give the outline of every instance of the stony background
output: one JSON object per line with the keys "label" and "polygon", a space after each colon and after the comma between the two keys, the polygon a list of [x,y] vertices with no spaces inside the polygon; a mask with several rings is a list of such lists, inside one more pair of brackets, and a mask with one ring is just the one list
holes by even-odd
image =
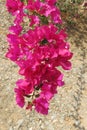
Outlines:
{"label": "stony background", "polygon": [[7,12],[5,6],[5,0],[0,0],[0,130],[87,130],[87,78],[87,54],[86,56],[87,48],[87,16],[83,21],[83,19],[79,21],[78,26],[78,27],[74,29],[70,29],[69,40],[71,44],[71,50],[73,51],[74,55],[72,61],[73,67],[71,71],[66,71],[64,80],[66,85],[62,88],[59,89],[59,94],[55,95],[50,104],[50,108],[48,116],[44,116],[39,114],[34,111],[31,112],[24,109],[19,108],[15,103],[15,99],[13,89],[14,89],[16,80],[19,78],[18,71],[18,69],[16,65],[4,57],[7,50],[7,46],[6,35],[8,32],[8,28],[11,24],[12,22],[12,18]]}

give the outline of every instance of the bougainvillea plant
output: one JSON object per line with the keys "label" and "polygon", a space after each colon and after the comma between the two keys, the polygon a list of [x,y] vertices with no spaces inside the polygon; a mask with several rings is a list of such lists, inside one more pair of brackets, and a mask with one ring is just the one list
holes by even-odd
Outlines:
{"label": "bougainvillea plant", "polygon": [[59,30],[57,25],[62,23],[61,17],[60,15],[60,11],[56,5],[56,0],[7,0],[6,3],[7,10],[14,16],[14,21],[13,25],[9,28],[9,32],[11,32],[7,35],[7,39],[9,44],[7,55],[5,56],[14,62],[19,66],[19,74],[23,76],[23,79],[19,79],[16,83],[16,88],[14,89],[16,96],[16,103],[22,108],[26,105],[26,109],[30,109],[35,108],[36,111],[42,114],[48,114],[50,100],[52,99],[57,92],[58,87],[63,86],[64,84],[63,78],[63,74],[59,71],[58,67],[60,66],[65,70],[70,70],[71,68],[71,62],[69,61],[72,57],[72,54],[69,49],[69,43],[66,41],[67,35],[64,30]]}

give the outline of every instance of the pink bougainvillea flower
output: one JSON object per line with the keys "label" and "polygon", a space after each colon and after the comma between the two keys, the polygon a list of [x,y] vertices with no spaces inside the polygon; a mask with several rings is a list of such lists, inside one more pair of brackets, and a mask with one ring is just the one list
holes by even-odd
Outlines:
{"label": "pink bougainvillea flower", "polygon": [[44,0],[51,6],[55,6],[55,5],[57,1],[58,0]]}
{"label": "pink bougainvillea flower", "polygon": [[6,2],[6,6],[9,12],[13,14],[13,16],[15,12],[20,10],[23,6],[23,2],[22,4],[21,0],[7,0]]}
{"label": "pink bougainvillea flower", "polygon": [[13,61],[16,61],[18,57],[20,54],[19,43],[19,39],[17,35],[13,34],[8,34],[7,37],[7,39],[9,43],[9,48],[7,53],[6,56],[7,57]]}
{"label": "pink bougainvillea flower", "polygon": [[32,93],[34,89],[32,85],[27,81],[22,79],[21,79],[17,81],[16,84],[18,87],[19,88],[24,91],[26,95],[31,94]]}
{"label": "pink bougainvillea flower", "polygon": [[41,6],[42,1],[41,3],[40,0],[34,0],[36,1],[30,0],[29,0],[27,6],[30,11],[35,11],[33,10],[38,11],[39,11]]}
{"label": "pink bougainvillea flower", "polygon": [[15,15],[14,24],[16,25],[20,25],[23,21],[24,16],[26,16],[26,14],[24,12],[24,8],[20,8],[16,13],[15,11]]}
{"label": "pink bougainvillea flower", "polygon": [[[60,12],[56,5],[56,0],[30,0],[26,1],[25,5],[25,1],[19,0],[7,0],[6,2],[6,6],[9,12],[14,16],[15,16],[14,23],[9,29],[10,33],[7,36],[7,40],[9,44],[8,51],[6,55],[7,59],[8,58],[17,64],[19,68],[19,74],[24,77],[22,78],[24,79],[19,79],[16,83],[16,88],[14,89],[16,97],[16,102],[20,107],[24,107],[27,103],[26,109],[30,109],[31,111],[34,107],[37,112],[46,115],[48,114],[50,100],[52,99],[57,92],[58,88],[64,85],[63,76],[64,75],[60,72],[58,67],[60,66],[65,70],[69,70],[71,69],[71,65],[70,58],[71,60],[73,54],[70,50],[70,47],[68,42],[66,42],[67,35],[64,30],[59,31],[57,24],[63,23],[62,22]],[[26,24],[28,24],[27,30],[26,28]],[[27,101],[26,98],[31,98]]]}
{"label": "pink bougainvillea flower", "polygon": [[15,88],[15,90],[14,90],[16,94],[16,100],[17,104],[21,107],[24,107],[25,103],[24,96],[25,94],[23,90],[19,88]]}
{"label": "pink bougainvillea flower", "polygon": [[39,97],[40,98],[36,98],[33,102],[33,103],[35,106],[35,110],[40,113],[46,115],[48,114],[49,104],[45,98]]}
{"label": "pink bougainvillea flower", "polygon": [[28,3],[28,4],[27,8],[33,13],[35,13],[35,15],[39,15],[40,17],[40,18],[44,16],[47,17],[48,21],[49,21],[50,16],[52,18],[50,20],[55,23],[62,23],[62,21],[60,15],[60,11],[59,10],[55,5],[56,0],[54,1],[50,0],[52,1],[48,1],[42,2],[39,0],[34,1],[30,0]]}
{"label": "pink bougainvillea flower", "polygon": [[37,25],[39,25],[40,21],[39,17],[34,15],[30,15],[29,17],[30,21],[30,26]]}
{"label": "pink bougainvillea flower", "polygon": [[51,100],[51,99],[54,95],[55,94],[57,93],[57,87],[58,86],[47,83],[44,83],[42,87],[41,86],[41,90],[40,97],[44,97],[47,101]]}
{"label": "pink bougainvillea flower", "polygon": [[62,80],[63,76],[62,76],[61,72],[56,69],[52,68],[54,69],[47,68],[49,69],[46,69],[46,71],[44,75],[42,76],[42,80],[43,82],[46,81],[51,84],[53,84],[57,86],[57,85],[60,86],[64,85],[64,82]]}
{"label": "pink bougainvillea flower", "polygon": [[18,25],[14,25],[9,28],[9,31],[15,34],[19,35],[21,33],[22,29],[22,27],[21,26],[17,24]]}

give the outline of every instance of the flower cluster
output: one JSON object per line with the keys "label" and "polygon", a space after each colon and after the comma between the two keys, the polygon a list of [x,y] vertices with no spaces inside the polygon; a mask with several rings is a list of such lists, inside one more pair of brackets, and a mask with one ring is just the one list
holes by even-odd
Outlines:
{"label": "flower cluster", "polygon": [[[52,98],[57,92],[57,88],[64,85],[63,76],[63,74],[58,70],[58,66],[61,66],[64,70],[68,70],[71,69],[71,64],[70,60],[72,56],[72,54],[69,50],[69,44],[70,43],[66,42],[67,35],[64,30],[59,31],[57,24],[61,24],[62,22],[59,9],[56,6],[56,0],[7,0],[6,5],[9,12],[15,17],[14,22],[14,23],[9,29],[10,33],[7,36],[7,37],[9,44],[8,53],[7,51],[6,57],[13,61],[14,62],[19,66],[19,74],[23,76],[25,78],[21,79],[20,79],[16,82],[16,86],[18,86],[14,89],[16,96],[16,100],[17,104],[21,107],[24,107],[25,104],[27,109],[33,110],[32,109],[33,106],[37,112],[44,114],[48,114],[49,104],[49,102]],[[27,31],[24,27],[26,22],[25,19],[27,19]],[[27,103],[26,98],[28,98],[28,102]]]}

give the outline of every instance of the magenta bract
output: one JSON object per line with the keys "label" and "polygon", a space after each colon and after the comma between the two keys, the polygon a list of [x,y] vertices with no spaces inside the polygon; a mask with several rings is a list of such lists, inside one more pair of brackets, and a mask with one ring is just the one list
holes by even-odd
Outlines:
{"label": "magenta bract", "polygon": [[[7,55],[5,56],[14,62],[19,66],[19,74],[23,76],[23,79],[19,79],[16,83],[16,88],[14,89],[16,96],[16,100],[17,104],[21,107],[27,106],[26,107],[26,109],[28,109],[32,110],[33,106],[37,112],[47,115],[48,114],[49,106],[49,102],[54,96],[57,92],[58,87],[64,86],[63,75],[59,70],[58,67],[60,66],[65,70],[70,70],[71,68],[71,62],[69,61],[72,57],[73,54],[70,51],[70,47],[68,42],[66,42],[67,35],[64,30],[59,31],[57,24],[62,24],[61,16],[60,15],[60,11],[57,7],[56,4],[56,0],[44,0],[44,3],[40,0],[30,0],[26,3],[20,0],[7,0],[6,5],[7,8],[10,13],[15,17],[14,22],[14,23],[9,29],[10,33],[7,35],[7,39],[9,44]],[[26,98],[29,98],[29,100],[26,106]],[[26,27],[26,23],[27,25],[27,30]]]}

